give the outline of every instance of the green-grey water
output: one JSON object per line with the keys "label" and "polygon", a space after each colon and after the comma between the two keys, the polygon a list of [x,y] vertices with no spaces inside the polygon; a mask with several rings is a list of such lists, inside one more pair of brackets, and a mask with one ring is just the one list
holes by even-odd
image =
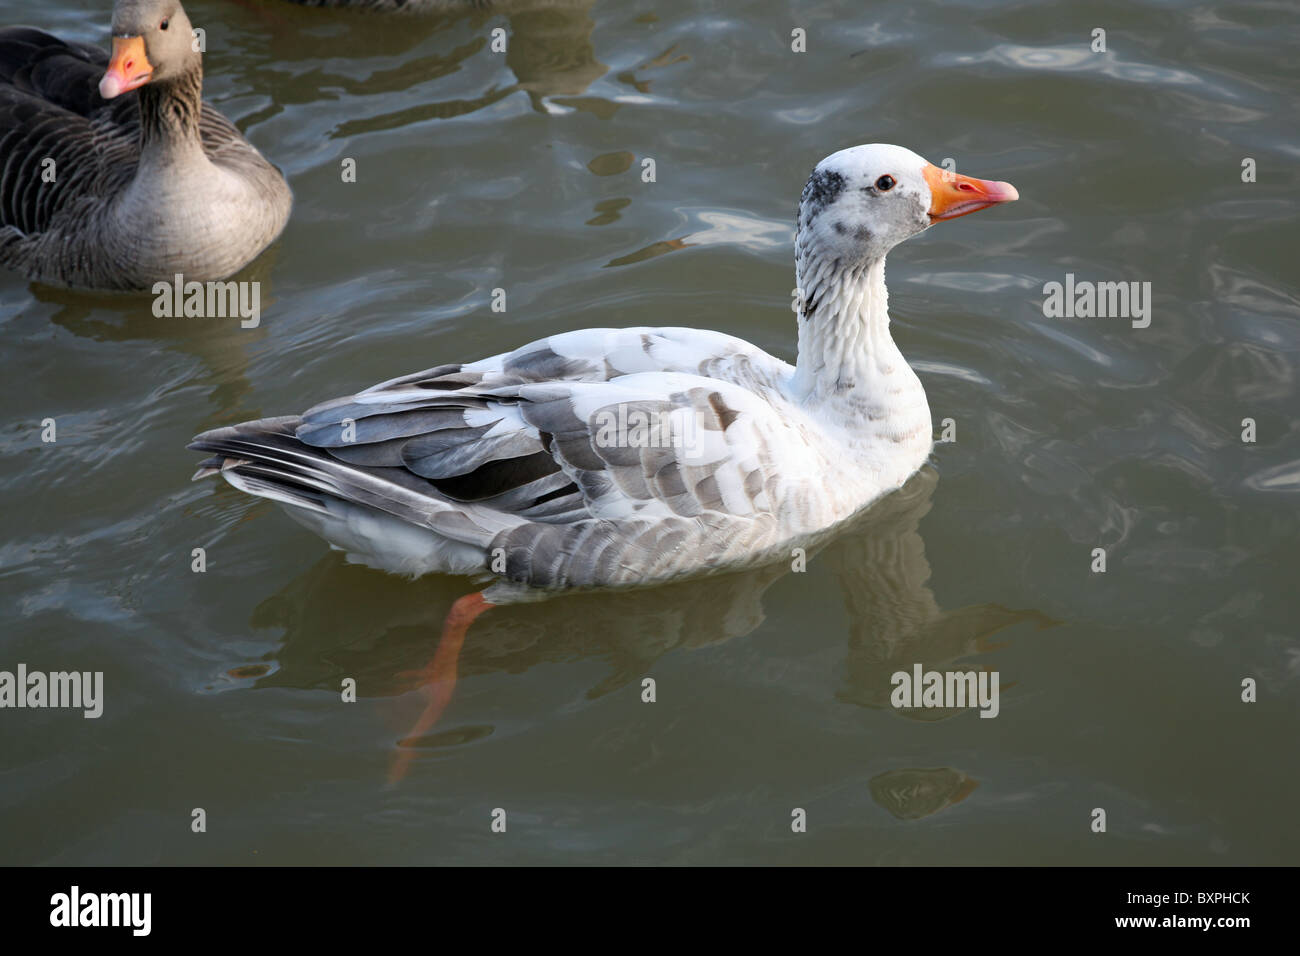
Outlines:
{"label": "green-grey water", "polygon": [[[1295,630],[1300,433],[1297,423],[1297,9],[1290,3],[542,3],[453,16],[384,17],[266,2],[187,1],[190,17],[207,31],[205,94],[287,175],[297,201],[287,232],[241,277],[262,282],[262,321],[154,318],[150,298],[60,292],[0,274],[3,532],[0,547],[0,667],[104,672],[104,713],[0,709],[0,863],[1295,863],[1299,649]],[[793,211],[807,172],[826,153],[861,142],[896,142],[972,175],[1015,183],[1020,202],[934,228],[893,252],[888,271],[894,334],[956,440],[936,445],[931,467],[793,573],[788,566],[625,594],[575,596],[490,611],[469,631],[454,701],[436,728],[410,746],[406,779],[386,788],[386,768],[423,702],[413,688],[462,579],[406,580],[350,565],[274,507],[217,482],[192,483],[188,439],[203,428],[301,409],[409,371],[498,352],[554,332],[595,326],[682,325],[721,329],[793,359]],[[895,710],[889,675],[913,666],[998,671],[1001,713]],[[1075,279],[1151,283],[1151,319],[1045,317],[1043,286]],[[106,45],[109,4],[0,2],[0,19]],[[493,809],[507,811],[507,832],[490,831]],[[206,810],[207,833],[191,832],[193,809]],[[795,807],[807,811],[807,833],[791,832]]]}

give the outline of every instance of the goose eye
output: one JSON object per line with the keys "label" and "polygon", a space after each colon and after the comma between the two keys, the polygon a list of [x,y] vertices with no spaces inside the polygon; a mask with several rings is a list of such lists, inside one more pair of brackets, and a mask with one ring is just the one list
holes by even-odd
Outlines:
{"label": "goose eye", "polygon": [[159,28],[164,31],[168,29],[169,25],[169,18],[161,21]]}
{"label": "goose eye", "polygon": [[896,183],[893,177],[885,175],[879,178],[875,184],[876,188],[881,191],[887,191],[893,188]]}

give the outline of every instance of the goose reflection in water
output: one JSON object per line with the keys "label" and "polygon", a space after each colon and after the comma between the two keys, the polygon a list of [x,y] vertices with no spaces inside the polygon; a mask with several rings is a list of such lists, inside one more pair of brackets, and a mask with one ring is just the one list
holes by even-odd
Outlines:
{"label": "goose reflection in water", "polygon": [[[492,733],[490,727],[436,728],[428,714],[448,707],[453,685],[492,673],[521,673],[542,664],[604,659],[610,672],[586,692],[591,700],[640,682],[668,652],[715,645],[753,633],[764,622],[764,597],[774,583],[792,572],[792,561],[641,590],[563,595],[542,603],[496,607],[473,622],[455,668],[430,681],[437,664],[426,657],[449,606],[464,592],[461,578],[435,576],[412,581],[344,564],[340,555],[330,555],[258,607],[251,621],[255,627],[284,627],[283,644],[265,659],[278,665],[254,685],[337,691],[344,677],[355,677],[359,697],[397,697],[395,709],[408,715],[416,702],[423,711],[414,729],[398,739],[390,771],[391,781],[403,779],[413,758]],[[807,545],[807,574],[828,568],[838,581],[850,622],[843,686],[835,693],[840,701],[868,708],[890,708],[891,674],[919,662],[929,669],[998,649],[989,638],[1014,624],[1051,625],[1042,613],[985,603],[943,612],[928,585],[930,571],[918,525],[930,507],[938,475],[928,466],[851,523]],[[897,817],[912,819],[958,802],[976,786],[962,771],[901,768],[872,782],[873,798]],[[895,711],[903,718],[934,720],[953,716],[957,711]]]}
{"label": "goose reflection in water", "polygon": [[[241,414],[260,414],[256,391],[248,377],[250,351],[263,347],[270,335],[265,320],[252,328],[243,328],[238,317],[161,317],[154,314],[155,295],[148,293],[94,293],[30,283],[26,293],[31,298],[20,305],[20,311],[48,310],[50,323],[78,338],[100,343],[147,346],[152,343],[156,352],[149,365],[154,369],[168,369],[168,354],[192,357],[195,361],[192,372],[186,371],[185,386],[202,389],[210,403],[209,415],[202,421],[215,425]],[[275,246],[229,280],[259,287],[262,313],[279,308],[274,275],[279,249]]]}
{"label": "goose reflection in water", "polygon": [[[391,56],[410,52],[435,34],[467,22],[475,38],[433,53],[403,60],[402,66],[365,76],[320,73],[323,84],[375,102],[385,93],[404,93],[419,84],[457,72],[474,57],[502,55],[496,44],[504,43],[504,62],[517,81],[504,87],[495,85],[475,96],[425,103],[340,124],[337,136],[394,128],[429,119],[445,119],[482,110],[513,94],[525,91],[535,111],[551,112],[548,97],[579,97],[609,69],[597,59],[591,38],[595,25],[591,15],[594,0],[512,0],[480,3],[455,1],[404,5],[402,10],[367,10],[323,20],[326,26],[337,23],[347,28],[335,35],[315,34],[311,45],[303,45],[298,37],[303,27],[321,18],[321,12],[259,5],[252,11],[263,21],[267,35],[286,37],[285,48],[274,51],[279,64],[307,57],[327,63],[330,57],[355,58],[357,33],[365,35],[367,56]],[[617,104],[597,99],[584,99],[556,104],[611,116]],[[363,3],[323,2],[299,6],[358,7]],[[499,26],[505,36],[492,36]]]}

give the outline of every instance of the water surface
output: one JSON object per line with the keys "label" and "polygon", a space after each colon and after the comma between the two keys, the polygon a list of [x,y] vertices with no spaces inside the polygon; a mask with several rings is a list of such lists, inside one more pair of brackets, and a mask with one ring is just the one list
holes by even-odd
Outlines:
{"label": "water surface", "polygon": [[[0,861],[14,863],[1295,863],[1299,652],[1295,631],[1300,437],[1297,421],[1297,11],[1287,3],[548,3],[454,16],[385,18],[266,2],[189,1],[190,18],[208,31],[206,93],[289,178],[297,203],[284,237],[242,276],[262,281],[263,321],[153,318],[148,298],[67,293],[0,274],[3,533],[0,542],[0,666],[104,671],[107,701],[98,721],[65,711],[0,711]],[[940,226],[894,251],[889,269],[894,336],[923,379],[937,424],[951,418],[957,441],[936,446],[932,466],[795,574],[781,567],[628,595],[587,595],[489,612],[470,633],[451,710],[416,746],[403,784],[385,789],[388,761],[423,701],[411,689],[463,580],[407,581],[348,564],[272,506],[212,482],[190,485],[189,437],[211,426],[289,412],[418,368],[491,354],[564,329],[651,324],[714,327],[793,359],[793,213],[808,169],[832,150],[870,141],[897,142],[969,174],[1014,182],[1021,202]],[[1001,713],[899,712],[889,706],[889,674],[914,664],[1000,673]],[[1045,318],[1043,285],[1077,279],[1152,283],[1152,320]],[[109,5],[0,1],[0,19],[106,44]],[[207,810],[208,833],[190,833],[192,808]],[[58,443],[40,442],[42,419],[57,419]],[[808,833],[791,833],[791,809],[807,810]],[[508,811],[506,835],[488,829],[495,807]],[[1258,682],[1258,703],[1241,703],[1242,679]],[[1107,834],[1090,832],[1095,807],[1108,811]],[[641,703],[642,678],[655,678],[658,702]],[[194,547],[208,551],[207,573],[190,571]],[[344,678],[357,680],[358,702],[339,701]],[[807,30],[807,53],[790,51],[793,28]],[[1089,50],[1093,28],[1106,29],[1107,52]],[[1093,548],[1107,549],[1106,573],[1091,572]],[[510,35],[507,54],[490,49],[496,27]],[[1242,419],[1256,421],[1257,442],[1242,443]]]}

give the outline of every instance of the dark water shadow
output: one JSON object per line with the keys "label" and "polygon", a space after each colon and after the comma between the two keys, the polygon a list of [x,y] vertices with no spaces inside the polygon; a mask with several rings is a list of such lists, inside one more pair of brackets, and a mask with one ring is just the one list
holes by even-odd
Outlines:
{"label": "dark water shadow", "polygon": [[[1040,628],[1055,623],[1039,612],[983,604],[942,611],[929,585],[930,569],[918,528],[929,507],[938,476],[927,467],[902,489],[877,503],[855,522],[807,549],[809,574],[825,567],[837,578],[849,618],[843,684],[835,693],[839,701],[868,708],[890,708],[891,674],[920,663],[927,669],[941,669],[996,649],[991,637],[1013,625],[1026,622]],[[493,608],[473,623],[460,658],[460,682],[495,673],[521,674],[540,665],[595,660],[606,662],[607,674],[585,692],[591,700],[638,682],[668,653],[723,643],[753,633],[765,620],[764,597],[775,582],[794,572],[788,562],[641,590],[563,596],[545,602]],[[436,577],[410,581],[344,563],[331,554],[256,608],[250,623],[257,628],[284,628],[282,644],[265,658],[277,665],[252,686],[338,691],[345,676],[355,678],[360,697],[397,697],[416,688],[451,603],[472,588],[462,578]],[[902,819],[922,817],[959,801],[976,783],[959,770],[900,768],[878,784],[883,806]],[[414,742],[417,747],[432,751],[483,736],[483,729],[455,727],[455,702],[436,732]],[[896,711],[901,717],[929,721],[947,719],[965,710]]]}
{"label": "dark water shadow", "polygon": [[[872,708],[889,708],[890,673],[920,663],[930,670],[997,649],[991,638],[1013,624],[1028,622],[1042,628],[1055,623],[1039,612],[979,603],[951,611],[941,610],[929,585],[930,569],[917,525],[930,506],[937,476],[929,467],[853,522],[806,549],[809,571],[824,566],[837,578],[849,617],[844,685],[836,694],[844,702]],[[765,620],[764,597],[774,583],[792,572],[790,561],[646,589],[562,595],[543,602],[497,607],[474,622],[461,661],[461,679],[494,672],[521,673],[541,664],[597,658],[608,661],[611,673],[587,691],[595,699],[640,678],[653,663],[670,651],[714,645],[753,633]],[[282,644],[267,657],[280,666],[259,685],[336,690],[343,676],[357,677],[362,696],[390,696],[410,688],[393,674],[423,665],[452,602],[474,588],[463,577],[431,576],[413,581],[349,564],[333,552],[256,607],[250,622],[254,628],[284,628]]]}
{"label": "dark water shadow", "polygon": [[[278,243],[226,281],[258,283],[260,316],[256,326],[244,327],[239,316],[213,317],[155,316],[152,292],[133,293],[71,290],[33,283],[28,288],[34,300],[53,310],[48,321],[77,337],[100,343],[129,343],[152,342],[160,349],[195,358],[199,367],[185,384],[201,387],[211,404],[211,413],[197,425],[201,428],[261,416],[261,409],[249,401],[254,389],[247,375],[250,352],[266,339],[267,316],[274,313],[275,303],[273,279]],[[130,372],[146,380],[152,372],[148,366]]]}
{"label": "dark water shadow", "polygon": [[[464,3],[410,15],[390,15],[344,7],[308,10],[283,4],[252,8],[262,30],[252,43],[268,69],[284,77],[288,103],[320,98],[323,87],[371,100],[386,93],[398,93],[463,69],[471,58],[489,51],[493,29],[505,29],[504,63],[516,78],[513,84],[491,87],[476,95],[415,105],[341,122],[331,135],[341,137],[400,127],[432,119],[444,119],[476,112],[522,90],[536,112],[548,112],[547,97],[579,97],[609,69],[597,59],[591,37],[596,25],[590,14],[595,0],[516,0],[504,3]],[[316,92],[310,95],[302,76],[285,70],[294,63],[352,59],[358,56],[401,58],[401,63],[389,69],[362,74],[320,68],[309,74]],[[447,49],[416,56],[407,56],[435,34],[448,31],[464,22],[475,35]]]}

